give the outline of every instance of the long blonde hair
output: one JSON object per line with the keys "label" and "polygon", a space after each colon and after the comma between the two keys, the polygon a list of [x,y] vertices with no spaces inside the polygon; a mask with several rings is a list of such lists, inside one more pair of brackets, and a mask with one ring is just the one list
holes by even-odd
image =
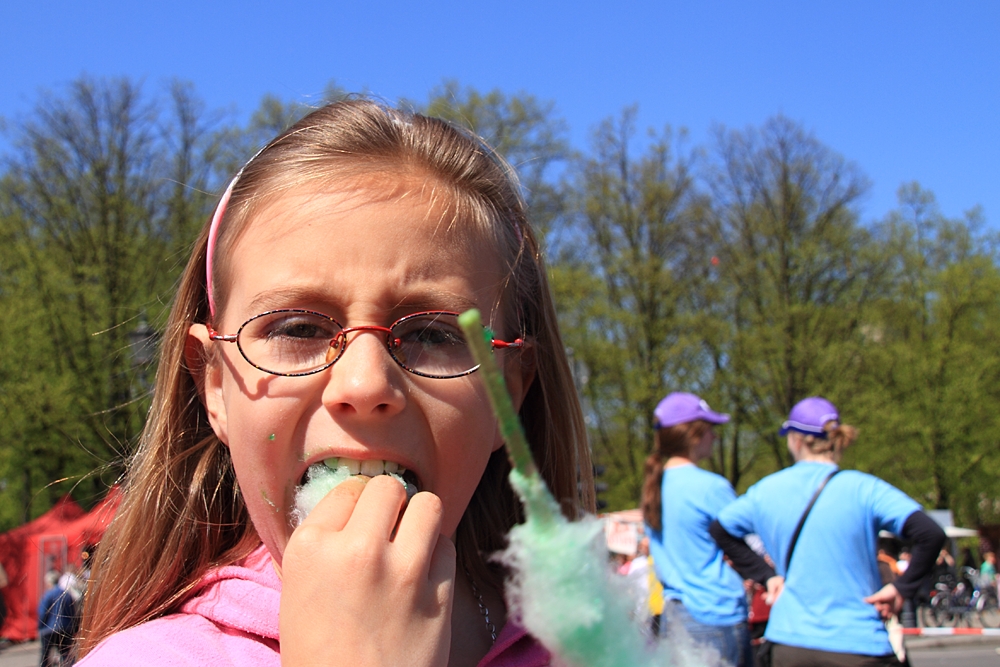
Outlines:
{"label": "long blonde hair", "polygon": [[[392,109],[368,100],[354,98],[317,109],[276,138],[245,167],[235,186],[220,231],[213,274],[215,300],[220,312],[226,305],[228,251],[261,205],[279,194],[308,182],[330,183],[382,173],[419,173],[442,188],[450,201],[451,225],[469,225],[494,243],[507,274],[499,307],[505,331],[515,332],[532,343],[535,377],[519,412],[538,467],[568,517],[575,518],[581,509],[593,511],[593,484],[584,423],[559,331],[539,245],[528,222],[514,171],[478,138],[441,120]],[[205,274],[208,227],[206,223],[183,275],[163,337],[152,408],[140,444],[125,476],[123,501],[96,554],[79,641],[80,656],[111,634],[178,609],[208,569],[240,559],[259,544],[236,481],[228,450],[213,432],[184,357],[190,325],[210,321]],[[507,482],[509,463],[502,448],[492,455],[455,535],[460,565],[486,584],[502,588],[502,572],[484,557],[504,547],[505,535],[523,513]]]}

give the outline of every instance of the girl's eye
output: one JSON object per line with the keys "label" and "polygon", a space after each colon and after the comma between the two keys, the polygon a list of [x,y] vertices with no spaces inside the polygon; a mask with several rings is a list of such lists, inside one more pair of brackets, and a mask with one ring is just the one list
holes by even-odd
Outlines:
{"label": "girl's eye", "polygon": [[451,377],[466,373],[476,366],[457,321],[457,316],[449,313],[432,313],[411,318],[397,324],[392,330],[391,352],[394,358],[405,368],[419,374],[426,374],[432,377]]}
{"label": "girl's eye", "polygon": [[319,326],[313,322],[292,321],[290,322],[283,322],[270,331],[268,337],[313,338],[328,334]]}
{"label": "girl's eye", "polygon": [[257,322],[258,326],[254,328],[254,337],[268,341],[277,340],[308,340],[317,339],[330,340],[337,335],[339,328],[335,323],[319,316],[306,313],[284,313],[262,318]]}
{"label": "girl's eye", "polygon": [[329,364],[336,356],[332,343],[342,329],[336,322],[319,314],[303,311],[276,311],[261,315],[249,321],[240,332],[238,342],[241,351],[248,361],[259,369],[278,374],[299,374],[312,372]]}
{"label": "girl's eye", "polygon": [[437,319],[422,319],[422,318],[405,322],[393,331],[393,336],[403,344],[419,344],[425,347],[460,346],[465,344],[464,337],[456,322],[454,324]]}

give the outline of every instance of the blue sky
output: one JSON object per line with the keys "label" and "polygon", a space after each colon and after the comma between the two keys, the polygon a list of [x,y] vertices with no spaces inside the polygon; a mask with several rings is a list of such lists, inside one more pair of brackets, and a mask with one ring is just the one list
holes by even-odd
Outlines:
{"label": "blue sky", "polygon": [[347,90],[366,90],[387,99],[425,99],[430,90],[447,78],[483,91],[525,92],[553,102],[570,127],[573,144],[584,148],[596,123],[637,103],[640,126],[687,127],[693,144],[707,142],[714,124],[743,129],[779,112],[803,124],[826,144],[857,164],[874,183],[862,210],[866,219],[880,217],[894,206],[897,187],[914,179],[935,193],[944,213],[953,217],[979,203],[992,229],[1000,225],[1000,2],[870,0],[827,2],[620,1],[615,3],[506,0],[502,2],[339,2],[188,1],[149,3],[119,0],[13,0],[0,3],[0,115],[10,120],[31,111],[41,88],[59,91],[80,74],[144,79],[151,92],[174,76],[191,82],[210,108],[224,108],[244,119],[267,92],[287,100],[314,101],[332,79]]}

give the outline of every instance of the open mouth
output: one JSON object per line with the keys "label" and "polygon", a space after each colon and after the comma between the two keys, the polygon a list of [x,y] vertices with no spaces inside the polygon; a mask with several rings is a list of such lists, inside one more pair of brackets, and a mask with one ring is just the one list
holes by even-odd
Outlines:
{"label": "open mouth", "polygon": [[362,460],[346,458],[330,458],[309,467],[303,477],[296,491],[292,516],[293,525],[298,526],[312,510],[326,495],[349,477],[356,476],[365,480],[378,475],[389,475],[401,483],[406,490],[407,500],[419,491],[419,480],[414,473],[394,462],[381,460]]}

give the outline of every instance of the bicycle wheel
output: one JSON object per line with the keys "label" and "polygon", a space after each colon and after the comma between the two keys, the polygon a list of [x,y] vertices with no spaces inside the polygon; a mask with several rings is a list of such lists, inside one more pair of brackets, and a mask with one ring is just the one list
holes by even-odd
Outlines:
{"label": "bicycle wheel", "polygon": [[930,605],[925,603],[919,606],[916,611],[917,622],[919,627],[937,627],[937,622]]}
{"label": "bicycle wheel", "polygon": [[931,603],[931,611],[934,621],[934,627],[955,627],[958,617],[947,596],[938,596],[933,599]]}
{"label": "bicycle wheel", "polygon": [[1000,605],[998,605],[998,598],[995,591],[984,591],[977,604],[977,610],[983,627],[992,628],[996,628],[1000,627]]}

